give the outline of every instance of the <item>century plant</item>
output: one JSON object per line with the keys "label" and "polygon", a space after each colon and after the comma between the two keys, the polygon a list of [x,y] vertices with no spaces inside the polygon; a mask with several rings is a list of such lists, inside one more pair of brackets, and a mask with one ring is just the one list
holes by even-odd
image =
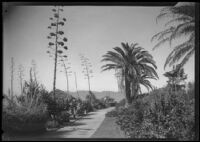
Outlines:
{"label": "century plant", "polygon": [[92,66],[90,62],[89,63],[89,59],[82,54],[80,54],[81,60],[81,64],[83,67],[83,71],[82,72],[84,75],[86,80],[87,78],[88,82],[89,92],[91,92],[90,79],[93,77],[92,72],[93,74],[92,67]]}
{"label": "century plant", "polygon": [[20,84],[21,94],[23,94],[23,89],[24,75],[24,69],[23,65],[20,64],[18,68],[18,72]]}
{"label": "century plant", "polygon": [[68,50],[68,47],[64,44],[69,40],[65,37],[64,36],[64,31],[61,29],[64,25],[66,21],[66,18],[61,18],[60,13],[63,12],[63,8],[62,10],[61,6],[54,6],[56,7],[52,9],[54,16],[49,18],[51,22],[50,26],[48,26],[48,29],[51,30],[50,34],[46,37],[50,40],[47,53],[50,54],[50,57],[53,57],[54,61],[54,70],[53,87],[53,96],[55,101],[55,95],[56,83],[56,79],[57,65],[58,57],[62,56],[64,58],[68,57],[64,54],[63,50],[64,51]]}
{"label": "century plant", "polygon": [[111,62],[102,66],[102,71],[110,70],[111,69],[118,70],[121,72],[122,82],[124,82],[125,91],[126,99],[126,106],[130,105],[132,102],[134,97],[137,96],[139,89],[140,91],[140,86],[138,85],[143,85],[147,88],[153,88],[149,80],[146,79],[155,79],[159,78],[155,70],[157,67],[153,58],[150,54],[137,44],[138,43],[129,45],[128,43],[122,43],[121,42],[122,48],[118,47],[113,48],[115,52],[111,51],[108,51],[103,57],[102,61]]}
{"label": "century plant", "polygon": [[195,4],[193,3],[178,3],[178,5],[170,7],[163,8],[160,12],[160,13],[157,17],[156,21],[165,18],[169,18],[169,20],[165,25],[166,29],[156,34],[152,37],[151,41],[157,40],[159,42],[154,46],[153,50],[165,43],[168,42],[171,48],[172,44],[172,41],[176,40],[181,37],[183,37],[187,39],[187,40],[173,47],[173,49],[169,55],[168,56],[165,62],[164,69],[167,65],[171,66],[176,63],[180,61],[180,65],[183,66],[185,65],[195,52]]}

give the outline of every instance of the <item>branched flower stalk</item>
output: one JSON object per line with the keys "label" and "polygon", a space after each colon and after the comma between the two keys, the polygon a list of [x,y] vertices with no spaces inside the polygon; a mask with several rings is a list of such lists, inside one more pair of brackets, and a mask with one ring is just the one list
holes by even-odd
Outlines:
{"label": "branched flower stalk", "polygon": [[91,91],[90,80],[93,76],[92,74],[93,72],[91,68],[92,68],[92,67],[91,63],[90,63],[88,58],[81,54],[80,55],[82,65],[81,63],[82,67],[83,65],[83,69],[82,73],[84,74],[86,80],[87,78],[88,82],[89,92]]}
{"label": "branched flower stalk", "polygon": [[20,64],[18,70],[19,79],[20,83],[21,94],[23,94],[23,89],[24,75],[24,69],[23,65]]}
{"label": "branched flower stalk", "polygon": [[[60,57],[61,56],[65,58],[68,57],[64,54],[63,50],[64,51],[68,50],[68,47],[64,44],[69,40],[65,37],[63,37],[64,33],[64,31],[60,29],[64,26],[64,25],[66,21],[66,18],[61,18],[61,12],[63,12],[63,8],[62,10],[61,6],[54,6],[56,7],[52,9],[54,16],[49,18],[51,22],[50,26],[48,26],[48,29],[51,30],[50,34],[46,37],[52,42],[49,42],[48,50],[47,52],[51,58],[52,56],[54,60],[54,70],[53,87],[53,94],[54,100],[55,102],[55,98],[56,80],[56,73],[57,69],[58,57]],[[58,55],[59,53],[59,56]]]}
{"label": "branched flower stalk", "polygon": [[[71,68],[69,65],[71,64],[69,63],[67,58],[62,58],[64,57],[60,56],[61,60],[59,61],[61,61],[61,65],[63,66],[65,74],[66,74],[67,84],[67,91],[69,94],[69,76],[71,75],[72,71],[70,71],[70,67]],[[61,70],[60,72],[62,72]]]}
{"label": "branched flower stalk", "polygon": [[14,73],[14,58],[12,56],[11,61],[11,97],[13,100],[13,87]]}

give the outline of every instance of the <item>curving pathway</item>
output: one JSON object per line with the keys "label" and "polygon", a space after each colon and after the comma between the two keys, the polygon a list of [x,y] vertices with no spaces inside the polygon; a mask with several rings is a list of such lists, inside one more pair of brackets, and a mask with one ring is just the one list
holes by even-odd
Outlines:
{"label": "curving pathway", "polygon": [[110,107],[110,108],[99,110],[95,112],[91,112],[87,115],[78,120],[74,123],[74,126],[67,126],[63,128],[58,129],[58,130],[53,132],[49,132],[42,136],[40,137],[43,138],[90,138],[101,124],[105,118],[105,114],[109,111],[110,111],[115,108],[114,107]]}

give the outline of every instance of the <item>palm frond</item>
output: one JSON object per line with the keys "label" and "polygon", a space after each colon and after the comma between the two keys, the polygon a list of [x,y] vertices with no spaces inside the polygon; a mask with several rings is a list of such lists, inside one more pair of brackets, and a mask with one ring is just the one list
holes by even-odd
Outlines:
{"label": "palm frond", "polygon": [[191,17],[184,15],[185,16],[178,17],[169,21],[165,24],[165,27],[170,25],[171,24],[178,22],[187,22],[193,20]]}
{"label": "palm frond", "polygon": [[194,21],[190,21],[188,22],[184,22],[183,24],[179,24],[175,29],[170,37],[170,42],[174,39],[183,35],[192,34],[190,33],[194,32],[195,28],[195,24]]}
{"label": "palm frond", "polygon": [[172,27],[172,26],[168,28],[163,31],[159,32],[156,34],[151,38],[151,42],[152,42],[157,39],[158,40],[164,39],[163,38],[168,36],[172,34],[170,33],[174,33],[173,32],[175,28],[176,27]]}

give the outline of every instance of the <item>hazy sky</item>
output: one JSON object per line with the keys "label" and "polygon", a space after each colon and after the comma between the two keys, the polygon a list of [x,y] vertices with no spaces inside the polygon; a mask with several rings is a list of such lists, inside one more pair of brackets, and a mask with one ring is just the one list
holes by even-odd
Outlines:
{"label": "hazy sky", "polygon": [[[137,43],[152,54],[158,67],[157,71],[159,76],[159,80],[151,81],[154,86],[161,87],[165,85],[167,78],[163,76],[163,72],[171,70],[168,67],[165,71],[163,67],[166,58],[171,50],[168,44],[165,44],[156,50],[152,51],[152,49],[155,44],[150,41],[151,37],[156,33],[162,30],[164,21],[156,24],[156,17],[159,13],[162,7],[149,7],[127,6],[64,6],[64,12],[60,15],[68,19],[63,29],[68,40],[67,45],[69,49],[67,53],[71,63],[72,71],[77,73],[78,89],[81,90],[87,90],[88,88],[87,80],[85,80],[82,72],[82,68],[79,54],[82,53],[89,58],[93,66],[94,77],[91,80],[91,89],[97,91],[101,91],[105,90],[116,91],[118,90],[116,79],[114,75],[114,71],[101,72],[100,67],[105,63],[101,63],[102,55],[116,46],[121,46],[121,42]],[[35,60],[37,65],[38,77],[39,82],[43,84],[49,92],[53,87],[53,77],[54,61],[46,54],[48,43],[47,36],[50,32],[47,28],[50,24],[49,17],[53,16],[52,6],[17,6],[10,8],[3,18],[3,77],[4,93],[7,93],[8,88],[10,88],[10,75],[11,57],[14,57],[15,67],[14,92],[18,93],[20,91],[19,78],[17,74],[18,66],[21,63],[25,69],[25,80],[29,80],[29,71],[31,64],[31,60]],[[59,66],[57,74],[57,82],[56,86],[58,89],[67,90],[65,73],[59,72],[61,69]],[[194,79],[194,57],[192,57],[185,67],[185,71],[188,76],[188,80],[193,81]],[[70,91],[75,91],[75,87],[74,76],[71,76],[69,85]]]}

